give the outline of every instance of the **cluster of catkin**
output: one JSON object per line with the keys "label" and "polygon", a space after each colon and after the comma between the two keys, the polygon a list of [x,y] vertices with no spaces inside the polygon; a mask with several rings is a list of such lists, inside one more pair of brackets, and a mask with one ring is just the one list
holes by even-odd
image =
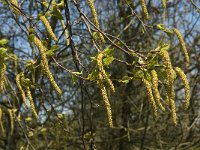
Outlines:
{"label": "cluster of catkin", "polygon": [[168,97],[167,102],[169,102],[170,108],[171,106],[172,115],[172,119],[174,124],[176,125],[177,123],[176,111],[175,102],[175,98],[174,83],[176,76],[176,74],[172,66],[170,58],[168,53],[166,49],[161,49],[159,53],[159,55],[163,58],[165,67],[166,67],[166,71],[167,75],[166,80],[166,86],[165,84],[167,99]]}
{"label": "cluster of catkin", "polygon": [[[174,85],[174,81],[176,77],[175,73],[176,74],[177,72],[178,77],[179,75],[183,83],[185,90],[185,96],[184,107],[186,110],[189,106],[190,98],[190,89],[188,81],[186,76],[182,69],[176,66],[175,71],[171,68],[170,72],[166,71],[167,73],[166,85],[165,85],[167,97],[167,102],[165,103],[169,103],[171,109],[172,115],[172,120],[175,125],[177,124],[177,120],[175,102],[175,98]],[[161,98],[160,95],[158,88],[158,79],[157,72],[154,70],[152,70],[151,73],[151,82],[145,79],[143,79],[143,82],[146,88],[147,92],[153,111],[154,117],[157,117],[157,104],[161,110],[164,111],[165,111],[165,109],[160,101]],[[167,59],[165,59],[165,65],[170,62],[166,62]],[[164,59],[164,56],[163,57]],[[175,72],[176,70],[176,73]]]}
{"label": "cluster of catkin", "polygon": [[[54,33],[53,32],[53,31],[48,21],[45,16],[40,16],[40,20],[44,23],[45,26],[47,31],[48,31],[48,33],[53,40],[56,41],[57,41],[57,39]],[[61,25],[64,31],[64,33],[66,40],[66,45],[68,46],[70,43],[68,29],[67,31],[66,26],[64,20],[60,20]],[[52,0],[51,6],[50,9],[53,13],[53,10],[54,6],[57,6],[57,12],[58,10],[60,14],[61,12],[61,10],[59,8],[63,6],[64,6],[64,2],[63,0],[59,3],[57,4],[55,0]],[[46,7],[48,7],[47,5]]]}
{"label": "cluster of catkin", "polygon": [[154,117],[157,117],[157,104],[161,110],[164,111],[165,111],[165,109],[162,104],[160,100],[161,99],[160,94],[158,88],[158,76],[156,71],[155,70],[151,70],[151,78],[152,78],[151,82],[143,78],[143,82],[147,91],[147,92],[151,106],[152,106],[153,110]]}
{"label": "cluster of catkin", "polygon": [[[183,83],[185,91],[185,96],[184,107],[186,110],[189,106],[190,100],[190,89],[187,77],[181,68],[177,67],[174,69],[171,62],[170,57],[166,48],[160,48],[158,55],[163,59],[165,68],[166,70],[166,80],[165,84],[166,96],[166,104],[168,104],[170,106],[172,114],[172,120],[175,125],[177,124],[177,119],[175,103],[175,99],[174,82],[177,76],[178,75],[181,79]],[[151,83],[145,79],[143,79],[143,82],[147,90],[148,95],[150,100],[150,102],[153,108],[154,116],[157,116],[157,112],[156,103],[160,108],[160,109],[164,111],[165,109],[162,105],[160,101],[160,95],[158,89],[158,76],[155,70],[151,70]],[[178,29],[174,28],[173,30],[175,34],[178,38],[179,39],[182,50],[185,57],[186,63],[189,63],[189,56],[182,36]]]}
{"label": "cluster of catkin", "polygon": [[[175,103],[175,99],[174,82],[177,76],[178,75],[181,79],[183,83],[185,91],[185,94],[184,107],[186,110],[189,106],[190,100],[190,89],[187,77],[181,68],[177,67],[174,69],[171,62],[170,57],[167,50],[164,47],[162,50],[162,47],[158,53],[158,55],[163,59],[166,72],[166,80],[165,84],[166,94],[166,103],[170,106],[172,114],[172,120],[175,125],[177,124],[177,119]],[[155,70],[151,70],[151,81],[149,81],[145,79],[143,79],[143,82],[146,88],[149,99],[153,109],[154,115],[156,118],[157,114],[157,104],[161,110],[164,111],[165,111],[165,109],[161,103],[160,100],[161,99],[160,94],[158,88],[158,76],[156,71]]]}
{"label": "cluster of catkin", "polygon": [[103,99],[107,114],[109,126],[112,127],[113,127],[112,113],[110,103],[108,97],[106,88],[104,84],[104,79],[105,81],[109,87],[109,89],[113,92],[115,92],[115,89],[113,84],[109,77],[105,71],[103,65],[103,59],[104,55],[101,51],[97,56],[97,64],[99,73],[98,74],[98,78],[97,83],[100,89],[101,93]]}
{"label": "cluster of catkin", "polygon": [[34,116],[38,119],[39,118],[36,110],[34,102],[32,96],[30,88],[30,85],[29,85],[25,83],[26,79],[23,72],[22,72],[18,74],[17,73],[16,80],[16,84],[19,90],[20,91],[24,106],[26,107],[24,108],[28,108],[26,100],[26,93],[29,100],[30,104],[30,106]]}

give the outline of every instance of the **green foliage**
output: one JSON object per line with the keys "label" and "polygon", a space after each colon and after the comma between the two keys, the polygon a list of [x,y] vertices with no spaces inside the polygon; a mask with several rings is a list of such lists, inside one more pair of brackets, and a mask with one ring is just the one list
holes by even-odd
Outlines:
{"label": "green foliage", "polygon": [[49,57],[50,57],[54,56],[56,51],[58,50],[60,46],[58,45],[53,45],[50,50],[46,51],[46,55]]}
{"label": "green foliage", "polygon": [[8,40],[6,39],[1,39],[0,42],[0,47],[4,47],[8,42]]}
{"label": "green foliage", "polygon": [[57,19],[62,20],[63,20],[63,17],[57,6],[54,6],[53,9],[53,14]]}
{"label": "green foliage", "polygon": [[111,57],[107,57],[103,59],[103,62],[104,66],[108,66],[107,67],[113,62],[114,58],[113,56],[109,56]]}
{"label": "green foliage", "polygon": [[131,79],[132,81],[133,77],[125,76],[124,75],[120,81],[119,79],[119,82],[124,83],[126,84],[130,82]]}
{"label": "green foliage", "polygon": [[82,72],[72,72],[72,77],[71,75],[72,83],[75,84],[76,84],[77,80],[77,75],[82,75]]}

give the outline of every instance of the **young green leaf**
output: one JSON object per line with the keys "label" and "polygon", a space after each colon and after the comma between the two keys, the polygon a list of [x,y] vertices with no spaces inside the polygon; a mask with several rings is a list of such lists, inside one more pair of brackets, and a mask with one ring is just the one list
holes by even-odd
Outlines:
{"label": "young green leaf", "polygon": [[58,45],[53,45],[50,50],[54,51],[58,50],[60,46]]}
{"label": "young green leaf", "polygon": [[103,51],[105,55],[111,56],[113,54],[114,48],[105,48]]}
{"label": "young green leaf", "polygon": [[128,82],[129,84],[129,81],[133,79],[133,77],[125,76],[124,75],[120,81],[119,79],[119,82],[127,84]]}
{"label": "young green leaf", "polygon": [[62,20],[63,20],[63,17],[61,13],[55,5],[53,8],[53,14],[57,19]]}
{"label": "young green leaf", "polygon": [[108,66],[109,65],[113,62],[114,58],[114,57],[111,56],[111,57],[104,58],[103,61],[104,66]]}
{"label": "young green leaf", "polygon": [[1,39],[0,42],[0,46],[5,46],[8,42],[8,40],[6,39]]}

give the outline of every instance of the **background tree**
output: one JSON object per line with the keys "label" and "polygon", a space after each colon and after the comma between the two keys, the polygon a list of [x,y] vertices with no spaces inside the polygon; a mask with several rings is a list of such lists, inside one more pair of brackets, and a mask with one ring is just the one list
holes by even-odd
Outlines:
{"label": "background tree", "polygon": [[200,147],[199,120],[199,74],[200,38],[199,34],[200,4],[198,0],[178,1],[141,0],[135,1],[126,0],[102,1],[53,0],[33,1],[1,0],[0,5],[0,85],[1,96],[0,101],[0,148],[9,150],[22,149],[116,149],[122,150],[133,149],[196,149]]}

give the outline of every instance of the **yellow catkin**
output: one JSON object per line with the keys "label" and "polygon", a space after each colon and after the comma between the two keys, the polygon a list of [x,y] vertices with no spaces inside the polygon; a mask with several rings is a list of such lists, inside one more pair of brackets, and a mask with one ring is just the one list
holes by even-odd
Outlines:
{"label": "yellow catkin", "polygon": [[108,76],[106,72],[103,67],[103,60],[104,54],[103,53],[99,53],[97,57],[97,63],[99,71],[101,74],[103,78],[104,79],[105,79],[108,85],[112,92],[115,92],[115,89],[113,84],[111,80]]}
{"label": "yellow catkin", "polygon": [[[96,10],[94,4],[93,0],[87,0],[87,2],[88,4],[93,17],[94,23],[94,24],[96,27],[96,28],[100,29],[100,28],[99,24]],[[98,35],[102,43],[105,43],[105,40],[103,36],[99,31],[98,34]]]}
{"label": "yellow catkin", "polygon": [[65,29],[64,33],[66,38],[66,45],[68,46],[70,43],[69,38],[69,34],[66,28],[66,26],[63,19],[62,21],[61,19],[61,23],[63,30]]}
{"label": "yellow catkin", "polygon": [[151,71],[152,81],[152,89],[155,99],[155,100],[157,104],[163,112],[164,110],[165,112],[165,109],[161,103],[160,100],[160,94],[158,88],[158,79],[157,72],[154,70]]}
{"label": "yellow catkin", "polygon": [[0,91],[2,91],[4,89],[5,85],[5,81],[6,77],[5,79],[6,65],[3,63],[2,62],[0,69]]}
{"label": "yellow catkin", "polygon": [[14,5],[18,7],[18,1],[16,0],[10,0],[10,2]]}
{"label": "yellow catkin", "polygon": [[17,70],[18,66],[18,59],[16,55],[13,55],[14,65],[14,69],[17,74],[18,68]]}
{"label": "yellow catkin", "polygon": [[28,108],[27,104],[26,99],[25,93],[21,85],[21,81],[20,80],[21,74],[17,74],[16,79],[16,84],[21,94],[22,98],[25,108]]}
{"label": "yellow catkin", "polygon": [[178,29],[174,28],[174,30],[173,28],[174,32],[179,40],[183,53],[185,57],[186,62],[189,63],[190,59],[189,61],[189,57],[187,49],[185,43],[181,34]]}
{"label": "yellow catkin", "polygon": [[147,94],[149,98],[150,103],[153,109],[154,118],[155,117],[157,117],[157,108],[153,95],[150,83],[149,81],[143,78],[143,82],[147,91]]}
{"label": "yellow catkin", "polygon": [[45,16],[40,16],[40,19],[43,23],[50,37],[56,42],[58,41],[58,40],[51,27],[49,22],[48,21]]}
{"label": "yellow catkin", "polygon": [[170,81],[172,82],[168,81],[166,82],[166,86],[167,96],[171,110],[172,114],[172,120],[175,125],[177,124],[176,110],[175,103],[175,97],[174,86],[173,82],[174,84],[174,80]]}
{"label": "yellow catkin", "polygon": [[9,1],[11,4],[11,9],[16,16],[18,17],[19,13],[19,10],[16,8],[19,8],[19,4],[17,0],[11,0]]}
{"label": "yellow catkin", "polygon": [[31,92],[29,87],[27,85],[26,89],[27,95],[30,103],[31,109],[33,113],[37,120],[39,118],[37,113],[36,110],[32,96]]}
{"label": "yellow catkin", "polygon": [[62,91],[61,90],[55,81],[53,76],[49,68],[48,63],[47,57],[46,55],[46,51],[47,51],[45,47],[39,39],[35,37],[34,40],[35,45],[37,46],[40,52],[42,64],[42,66],[50,82],[53,87],[57,92],[59,95],[62,95]]}
{"label": "yellow catkin", "polygon": [[[169,95],[168,95],[170,99],[170,96],[170,95],[175,95],[174,94],[174,89],[173,91],[172,86],[176,77],[175,71],[173,69],[169,55],[167,51],[165,50],[161,50],[159,53],[159,54],[164,60],[164,65],[166,66],[167,80],[166,88],[167,92]],[[171,93],[171,94],[168,92],[170,91]]]}
{"label": "yellow catkin", "polygon": [[149,19],[149,15],[147,10],[146,1],[144,0],[140,0],[140,3],[142,7],[143,13],[145,17],[145,19]]}
{"label": "yellow catkin", "polygon": [[166,67],[167,78],[166,85],[167,101],[169,101],[170,107],[171,107],[172,115],[172,120],[175,125],[177,124],[176,110],[175,105],[175,96],[174,85],[174,81],[176,77],[176,74],[174,70],[173,69],[169,55],[167,51],[167,50],[162,49],[159,53],[159,55],[164,59],[164,63]]}
{"label": "yellow catkin", "polygon": [[166,92],[165,99],[166,105],[169,105],[169,97],[167,93],[167,90]]}
{"label": "yellow catkin", "polygon": [[176,108],[175,105],[175,95],[174,88],[174,84],[171,85],[170,98],[170,105],[172,113],[172,120],[175,125],[177,124]]}
{"label": "yellow catkin", "polygon": [[103,99],[107,114],[109,126],[112,128],[113,126],[112,113],[110,104],[107,94],[105,86],[103,84],[103,78],[101,74],[99,72],[99,81],[98,79],[97,83],[100,89],[101,93]]}
{"label": "yellow catkin", "polygon": [[4,134],[5,132],[3,125],[2,119],[3,113],[2,109],[0,107],[0,128],[2,133]]}
{"label": "yellow catkin", "polygon": [[159,54],[164,60],[164,64],[165,64],[167,71],[166,69],[167,73],[170,72],[172,73],[172,69],[173,71],[171,61],[168,53],[167,50],[164,49],[160,51]]}
{"label": "yellow catkin", "polygon": [[184,106],[186,110],[189,106],[190,100],[190,89],[189,84],[187,78],[187,77],[184,72],[183,72],[181,68],[177,67],[176,66],[175,70],[180,77],[184,85],[185,91],[185,97]]}
{"label": "yellow catkin", "polygon": [[165,10],[166,8],[166,0],[162,0],[162,5]]}
{"label": "yellow catkin", "polygon": [[13,134],[14,130],[14,117],[12,109],[8,109],[8,112],[10,120],[10,133]]}

